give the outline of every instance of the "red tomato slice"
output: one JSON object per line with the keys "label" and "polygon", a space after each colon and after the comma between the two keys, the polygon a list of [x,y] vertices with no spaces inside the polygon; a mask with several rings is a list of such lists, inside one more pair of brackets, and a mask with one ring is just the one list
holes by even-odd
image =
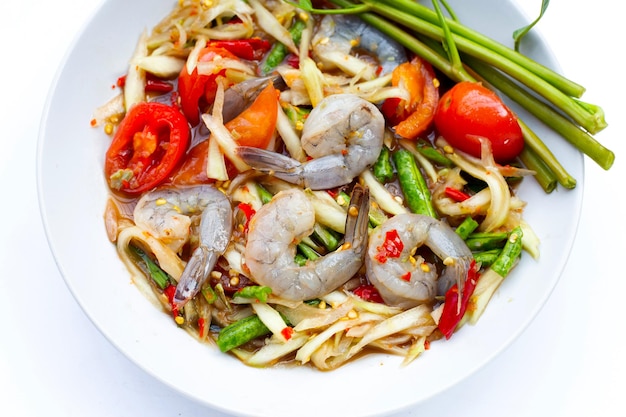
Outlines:
{"label": "red tomato slice", "polygon": [[388,99],[382,104],[382,111],[391,125],[394,126],[395,133],[407,139],[415,139],[427,130],[431,125],[439,98],[438,84],[431,64],[416,56],[412,61],[400,64],[392,73],[392,85],[406,88],[410,96],[410,100]]}
{"label": "red tomato slice", "polygon": [[278,92],[271,82],[259,94],[252,104],[235,118],[227,123],[225,125],[239,145],[256,147],[261,148],[266,148],[273,137],[276,127],[278,107]]}
{"label": "red tomato slice", "polygon": [[434,121],[437,130],[446,140],[450,145],[476,157],[480,157],[481,147],[478,137],[487,138],[491,143],[494,159],[500,163],[509,162],[520,154],[524,146],[523,135],[516,116],[512,112],[494,92],[478,83],[465,81],[458,83],[443,95],[436,109]]}
{"label": "red tomato slice", "polygon": [[[190,75],[185,64],[178,77],[178,92],[180,96],[182,112],[193,127],[198,124],[200,120],[200,112],[203,111],[213,103],[217,89],[216,79],[220,75],[225,75],[225,69],[215,74],[198,74],[197,67]],[[200,52],[198,58],[198,62],[209,62],[218,57],[233,59],[237,59],[236,56],[226,49],[218,46],[209,45]]]}
{"label": "red tomato slice", "polygon": [[132,107],[121,122],[107,151],[105,163],[105,174],[112,189],[132,194],[140,193],[149,190],[158,185],[167,178],[186,151],[189,142],[190,132],[186,119],[177,108],[159,102],[141,102]]}
{"label": "red tomato slice", "polygon": [[[214,179],[208,178],[207,174],[208,152],[209,140],[204,140],[196,145],[186,154],[182,163],[169,177],[168,183],[179,185],[192,185],[214,183]],[[226,159],[227,174],[231,178],[235,176],[237,171],[230,161]]]}

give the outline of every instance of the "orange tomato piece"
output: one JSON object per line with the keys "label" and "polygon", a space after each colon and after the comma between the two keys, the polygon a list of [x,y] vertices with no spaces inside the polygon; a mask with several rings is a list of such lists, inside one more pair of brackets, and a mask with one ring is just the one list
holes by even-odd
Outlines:
{"label": "orange tomato piece", "polygon": [[410,61],[400,65],[392,72],[392,85],[404,87],[409,92],[410,100],[402,100],[390,101],[386,110],[383,105],[383,112],[389,121],[394,127],[396,134],[408,139],[415,139],[431,126],[439,99],[438,81],[431,65],[418,57],[416,57]]}
{"label": "orange tomato piece", "polygon": [[250,106],[232,120],[226,123],[225,126],[230,132],[239,145],[256,147],[261,148],[267,148],[275,133],[278,108],[278,92],[271,82],[261,92]]}

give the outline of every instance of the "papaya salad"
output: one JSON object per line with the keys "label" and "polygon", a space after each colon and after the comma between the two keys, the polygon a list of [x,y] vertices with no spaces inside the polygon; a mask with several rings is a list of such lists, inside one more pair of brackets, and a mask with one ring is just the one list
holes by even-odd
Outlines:
{"label": "papaya salad", "polygon": [[[495,291],[525,254],[537,259],[541,242],[523,216],[526,203],[515,193],[522,181],[536,181],[549,193],[559,184],[571,189],[576,182],[500,96],[514,82],[472,51],[496,45],[500,61],[530,61],[522,55],[466,28],[455,19],[446,17],[436,0],[431,8],[412,1],[302,2],[267,0],[179,0],[163,20],[140,35],[125,74],[116,74],[119,94],[95,111],[91,124],[103,129],[110,141],[104,160],[104,173],[110,193],[104,217],[107,234],[140,291],[192,336],[257,368],[289,363],[329,371],[364,355],[384,352],[401,356],[407,365],[437,341],[449,339],[460,327],[477,322]],[[613,155],[590,137],[605,124],[601,115],[574,135],[589,156],[608,169]],[[542,79],[554,78],[574,91],[577,85],[542,67]],[[537,96],[520,89],[508,96],[540,104]],[[575,126],[575,115],[549,110]],[[587,105],[588,113],[601,109]]]}

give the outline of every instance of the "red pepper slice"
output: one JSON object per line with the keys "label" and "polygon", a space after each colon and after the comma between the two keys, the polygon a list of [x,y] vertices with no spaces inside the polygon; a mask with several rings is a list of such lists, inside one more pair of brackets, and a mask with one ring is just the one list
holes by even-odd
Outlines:
{"label": "red pepper slice", "polygon": [[[146,92],[154,92],[165,93],[173,91],[173,84],[167,81],[162,80],[153,74],[147,72],[146,77],[146,84],[144,90]],[[117,79],[116,83],[117,87],[123,88],[125,86],[126,78],[126,74]]]}
{"label": "red pepper slice", "polygon": [[179,312],[177,304],[174,301],[174,297],[176,290],[176,286],[172,285],[168,285],[165,289],[164,291],[164,295],[166,295],[172,311],[172,314],[174,318],[178,316]]}
{"label": "red pepper slice", "polygon": [[[180,96],[182,112],[187,118],[190,124],[195,127],[200,121],[200,111],[203,111],[213,103],[217,89],[217,85],[216,80],[218,76],[226,74],[224,69],[214,74],[199,74],[196,67],[190,75],[185,64],[178,77],[178,91]],[[224,48],[215,46],[207,46],[198,54],[198,62],[209,62],[219,57],[233,59],[237,59],[237,56]]]}
{"label": "red pepper slice", "polygon": [[476,266],[475,260],[471,260],[470,266],[464,286],[462,296],[459,304],[459,291],[456,283],[446,292],[443,311],[438,324],[439,329],[448,340],[451,337],[458,324],[466,312],[468,304],[476,286],[479,276]]}
{"label": "red pepper slice", "polygon": [[294,328],[288,326],[284,328],[281,331],[282,336],[286,339],[284,340],[290,340],[294,332]]}
{"label": "red pepper slice", "polygon": [[252,218],[256,212],[252,207],[250,204],[244,203],[243,202],[238,204],[238,208],[245,214],[246,218],[246,222],[244,226],[244,232],[247,232],[248,230],[249,223]]}
{"label": "red pepper slice", "polygon": [[121,122],[106,153],[105,172],[109,185],[112,189],[132,194],[137,194],[151,189],[158,185],[168,177],[187,150],[190,134],[189,127],[186,120],[177,108],[159,102],[141,102],[132,107]]}
{"label": "red pepper slice", "polygon": [[353,293],[364,300],[367,301],[379,303],[384,303],[382,297],[376,288],[372,285],[367,284],[363,284],[353,290]]}
{"label": "red pepper slice", "polygon": [[444,191],[445,195],[453,200],[457,202],[461,202],[466,200],[472,197],[468,194],[460,190],[450,187],[446,187]]}
{"label": "red pepper slice", "polygon": [[392,229],[394,230],[387,231],[385,236],[385,240],[382,245],[377,248],[376,260],[381,263],[385,263],[388,258],[398,258],[404,248],[404,245],[396,229]]}
{"label": "red pepper slice", "polygon": [[232,40],[225,40],[211,41],[208,45],[225,49],[240,58],[248,60],[260,60],[271,47],[271,43],[267,40],[256,37],[255,38]]}
{"label": "red pepper slice", "polygon": [[152,74],[148,73],[146,76],[146,81],[145,92],[166,93],[173,91],[174,87],[172,83],[163,80],[157,77]]}

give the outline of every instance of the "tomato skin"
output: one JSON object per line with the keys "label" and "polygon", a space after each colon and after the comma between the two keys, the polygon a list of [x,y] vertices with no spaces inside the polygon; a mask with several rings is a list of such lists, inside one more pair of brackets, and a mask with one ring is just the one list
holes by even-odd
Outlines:
{"label": "tomato skin", "polygon": [[[188,151],[179,167],[174,170],[167,181],[168,184],[177,185],[194,185],[215,183],[214,179],[208,178],[207,174],[208,154],[208,150],[209,140],[204,140],[196,145]],[[229,178],[233,178],[237,174],[237,170],[228,159],[225,160]]]}
{"label": "tomato skin", "polygon": [[271,82],[261,91],[252,104],[232,120],[226,123],[225,126],[231,133],[239,145],[256,147],[261,148],[267,148],[275,132],[278,113],[278,92]]}
{"label": "tomato skin", "polygon": [[498,163],[506,163],[517,157],[524,148],[524,141],[522,132],[516,117],[513,113],[494,92],[478,83],[464,81],[455,85],[442,96],[435,112],[434,121],[437,131],[451,146],[476,157],[481,157],[481,147],[478,137],[483,137],[490,140],[494,158]]}
{"label": "tomato skin", "polygon": [[[178,92],[180,96],[182,112],[193,127],[200,122],[200,112],[214,102],[217,86],[216,80],[218,76],[226,74],[224,70],[214,74],[199,74],[196,67],[191,74],[188,73],[186,64],[181,71],[178,78]],[[198,62],[209,62],[218,57],[233,59],[237,59],[236,56],[225,48],[213,45],[210,45],[200,51],[198,58]]]}
{"label": "tomato skin", "polygon": [[394,128],[396,134],[406,139],[415,140],[431,126],[439,99],[438,81],[433,68],[430,63],[416,56],[409,62],[404,62],[394,69],[392,76],[392,85],[404,87],[408,91],[410,99],[406,101],[398,98],[392,98],[385,100],[381,109],[387,120]]}
{"label": "tomato skin", "polygon": [[[185,118],[177,108],[158,102],[142,102],[133,106],[128,112],[120,124],[106,153],[105,166],[105,172],[110,188],[130,194],[137,194],[151,189],[163,182],[173,170],[186,152],[190,138],[190,130]],[[130,177],[121,181],[113,179],[121,172],[126,172]]]}

